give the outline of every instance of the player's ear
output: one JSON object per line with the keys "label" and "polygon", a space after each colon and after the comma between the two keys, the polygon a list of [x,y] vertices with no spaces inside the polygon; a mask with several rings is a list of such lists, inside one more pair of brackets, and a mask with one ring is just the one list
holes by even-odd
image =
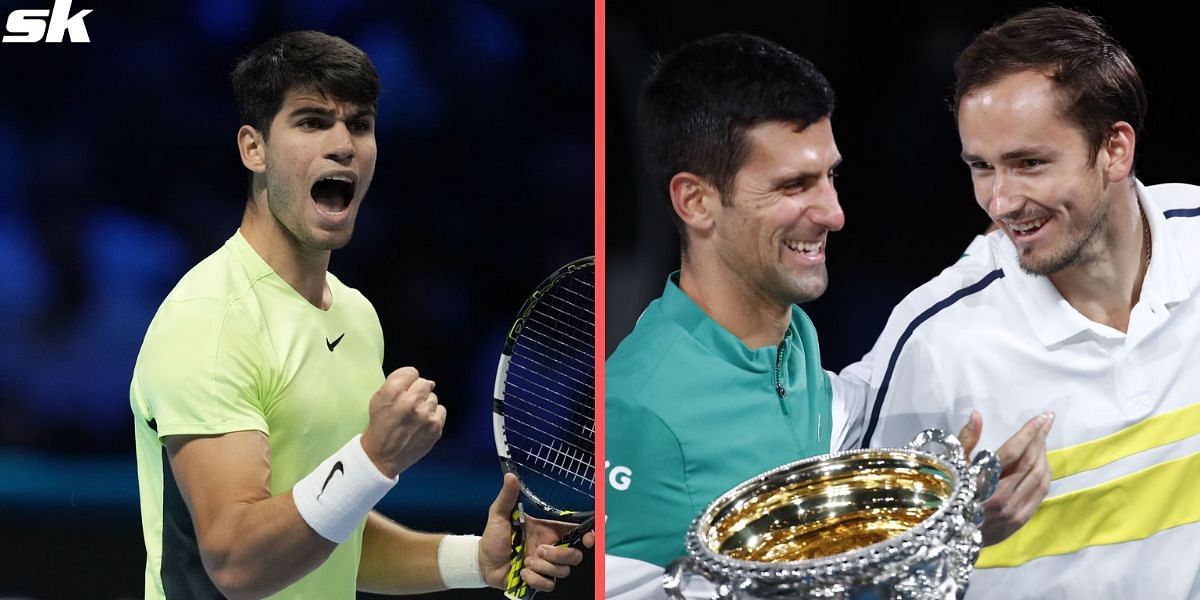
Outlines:
{"label": "player's ear", "polygon": [[706,178],[693,173],[684,171],[674,175],[669,182],[669,190],[673,209],[688,229],[703,233],[713,228],[713,213],[720,202],[720,194]]}
{"label": "player's ear", "polygon": [[1124,121],[1119,121],[1113,125],[1108,138],[1100,149],[1100,157],[1108,159],[1103,163],[1106,179],[1112,183],[1117,183],[1125,180],[1132,171],[1134,152],[1136,144],[1136,133],[1132,126]]}
{"label": "player's ear", "polygon": [[259,173],[265,172],[267,164],[266,159],[265,139],[262,133],[251,125],[242,125],[237,134],[237,141],[243,165],[252,172]]}

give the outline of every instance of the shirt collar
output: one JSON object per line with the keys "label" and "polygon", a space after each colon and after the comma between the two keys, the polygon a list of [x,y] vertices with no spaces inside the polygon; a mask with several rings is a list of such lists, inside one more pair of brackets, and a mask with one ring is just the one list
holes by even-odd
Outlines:
{"label": "shirt collar", "polygon": [[[714,354],[733,365],[749,371],[763,373],[771,371],[775,365],[776,347],[769,346],[756,349],[749,348],[737,337],[709,317],[707,313],[678,287],[679,270],[668,276],[661,299],[661,306],[664,314],[682,328],[695,340]],[[800,345],[800,334],[796,324],[799,307],[792,305],[792,317],[783,341],[788,344]]]}
{"label": "shirt collar", "polygon": [[256,280],[270,275],[274,275],[274,271],[249,243],[238,228],[225,244],[238,263],[244,268],[251,279]]}
{"label": "shirt collar", "polygon": [[1185,265],[1180,246],[1174,239],[1162,209],[1154,200],[1146,188],[1138,181],[1137,186],[1139,200],[1147,215],[1151,234],[1151,261],[1143,287],[1140,302],[1150,302],[1170,308],[1182,301],[1188,299],[1193,286],[1192,275]]}
{"label": "shirt collar", "polygon": [[249,279],[256,282],[260,281],[281,291],[284,296],[309,308],[323,312],[330,312],[341,305],[337,300],[337,284],[341,283],[332,274],[326,271],[326,279],[333,301],[329,309],[324,311],[314,306],[281,277],[273,269],[245,238],[239,228],[224,244],[239,265],[245,270]]}

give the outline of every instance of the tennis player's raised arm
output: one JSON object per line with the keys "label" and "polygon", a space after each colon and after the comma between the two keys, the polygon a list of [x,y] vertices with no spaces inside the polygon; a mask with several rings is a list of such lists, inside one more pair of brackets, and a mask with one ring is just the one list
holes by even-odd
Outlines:
{"label": "tennis player's raised arm", "polygon": [[267,436],[259,431],[239,431],[216,436],[169,436],[164,439],[174,476],[192,517],[204,569],[221,592],[230,598],[259,597],[281,590],[317,567],[360,525],[370,509],[394,484],[396,475],[424,456],[440,436],[446,410],[438,404],[431,381],[420,378],[415,369],[405,368],[393,372],[370,400],[370,420],[365,433],[352,439],[288,491],[275,497],[270,494],[270,451]]}

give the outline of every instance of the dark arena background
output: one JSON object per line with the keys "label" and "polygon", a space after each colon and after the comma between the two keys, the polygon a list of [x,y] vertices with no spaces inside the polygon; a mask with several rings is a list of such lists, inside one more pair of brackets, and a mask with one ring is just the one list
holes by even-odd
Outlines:
{"label": "dark arena background", "polygon": [[[84,19],[90,43],[0,43],[0,440],[0,598],[142,598],[144,555],[139,519],[128,383],[143,336],[158,305],[182,274],[232,236],[241,218],[247,177],[234,142],[239,123],[227,76],[238,56],[283,30],[315,29],[344,37],[369,53],[383,80],[377,131],[379,162],[351,244],[333,255],[330,270],[370,299],[379,313],[386,342],[385,371],[410,364],[435,381],[449,415],[443,437],[427,457],[407,472],[379,508],[406,525],[430,531],[480,532],[501,480],[492,438],[491,402],[495,365],[508,327],[528,292],[556,267],[593,252],[593,5],[569,0],[272,1],[211,0],[120,2],[73,1],[69,12],[93,9]],[[549,597],[590,598],[594,587],[591,556]],[[54,0],[0,0],[0,24],[14,9],[51,9]],[[498,590],[446,592],[440,598],[499,598]]]}
{"label": "dark arena background", "polygon": [[[831,82],[837,97],[832,127],[843,161],[836,184],[847,222],[843,230],[828,236],[829,289],[819,300],[803,305],[818,329],[824,367],[837,371],[869,351],[893,306],[909,292],[954,262],[990,221],[976,204],[948,100],[952,93],[954,58],[979,32],[1024,9],[1049,4],[1033,2],[779,2],[745,1],[705,7],[692,2],[608,1],[606,41],[606,351],[611,354],[647,303],[662,292],[666,274],[678,267],[678,242],[665,201],[653,195],[636,152],[633,122],[638,90],[655,54],[668,52],[688,41],[721,32],[740,31],[772,39],[813,61]],[[1195,111],[1198,85],[1188,66],[1197,53],[1192,44],[1194,24],[1162,2],[1131,3],[1061,2],[1101,17],[1134,59],[1150,95],[1146,134],[1137,138],[1137,176],[1147,185],[1170,182],[1200,184],[1200,115]]]}

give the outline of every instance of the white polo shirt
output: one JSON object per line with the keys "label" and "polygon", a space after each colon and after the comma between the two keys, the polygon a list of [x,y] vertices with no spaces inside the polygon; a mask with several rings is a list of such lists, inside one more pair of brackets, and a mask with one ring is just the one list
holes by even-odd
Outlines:
{"label": "white polo shirt", "polygon": [[1030,522],[1014,536],[982,553],[967,598],[1145,598],[1168,599],[1200,598],[1200,188],[1176,183],[1145,188],[1138,182],[1137,193],[1152,234],[1152,260],[1126,334],[1087,319],[1066,302],[1046,277],[1028,275],[1018,267],[1015,248],[1002,231],[975,239],[964,258],[909,295],[894,311],[871,353],[842,376],[870,378],[870,392],[864,425],[866,446],[906,444],[917,430],[933,426],[957,433],[974,408],[981,412],[984,424],[979,448],[996,449],[1034,415],[1050,409],[1058,415],[1047,440],[1053,479],[1049,495]]}

